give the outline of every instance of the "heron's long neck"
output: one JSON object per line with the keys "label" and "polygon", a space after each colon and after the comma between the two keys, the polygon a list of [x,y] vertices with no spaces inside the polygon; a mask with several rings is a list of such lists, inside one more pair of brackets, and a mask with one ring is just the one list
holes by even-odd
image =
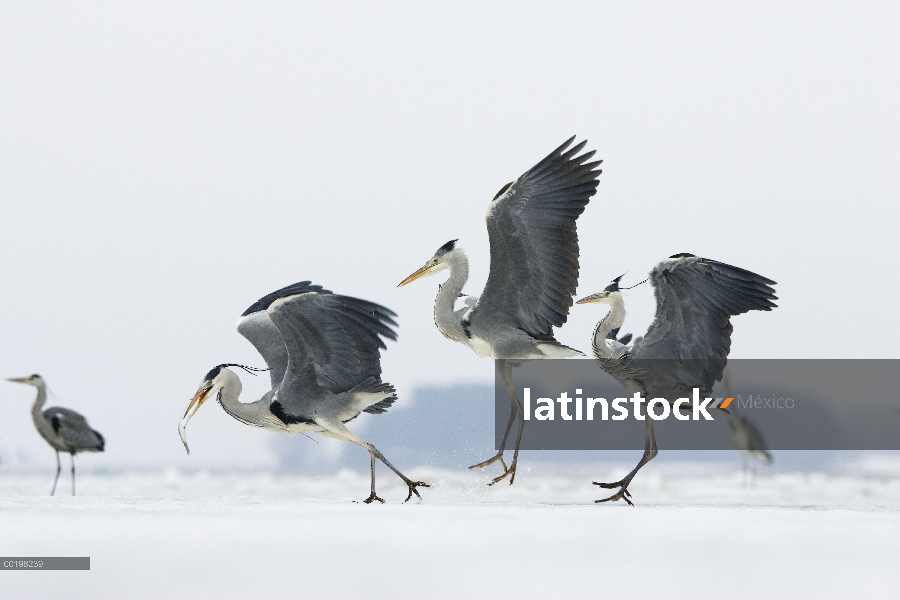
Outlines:
{"label": "heron's long neck", "polygon": [[242,403],[238,399],[242,391],[242,384],[239,377],[228,369],[223,369],[223,384],[216,396],[217,401],[228,414],[237,420],[248,425],[259,427],[269,427],[274,416],[269,412],[269,393],[257,401],[249,403]]}
{"label": "heron's long neck", "polygon": [[52,425],[44,418],[42,410],[47,400],[47,391],[46,386],[42,381],[36,387],[38,391],[37,396],[32,406],[32,415],[33,421],[40,434],[46,439],[49,437],[57,437],[56,433],[53,429]]}
{"label": "heron's long neck", "polygon": [[596,358],[608,359],[613,357],[613,351],[610,350],[606,342],[608,334],[612,331],[621,327],[624,321],[626,314],[624,305],[624,301],[620,293],[614,293],[609,296],[610,311],[596,326],[594,330],[592,342],[593,352]]}
{"label": "heron's long neck", "polygon": [[450,275],[446,282],[439,289],[435,302],[434,315],[435,323],[440,331],[447,337],[459,341],[463,341],[467,338],[460,322],[454,311],[456,301],[468,278],[469,272],[469,265],[466,255],[458,249],[451,254],[449,259],[450,269]]}

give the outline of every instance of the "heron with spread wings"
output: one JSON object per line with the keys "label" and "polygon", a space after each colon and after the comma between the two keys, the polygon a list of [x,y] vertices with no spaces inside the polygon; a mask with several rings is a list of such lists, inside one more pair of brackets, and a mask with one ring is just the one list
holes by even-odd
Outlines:
{"label": "heron with spread wings", "polygon": [[[600,367],[619,381],[629,393],[639,393],[645,398],[664,398],[670,401],[689,396],[694,388],[698,388],[701,395],[710,395],[716,381],[721,381],[730,349],[732,328],[729,318],[752,310],[769,311],[775,307],[774,281],[740,268],[682,252],[659,262],[650,273],[649,280],[654,289],[657,306],[655,318],[646,334],[628,345],[629,336],[616,340],[626,315],[623,295],[619,286],[620,276],[602,291],[579,300],[577,304],[604,303],[610,306],[608,314],[596,325],[592,340],[592,352]],[[629,485],[638,471],[658,454],[652,419],[646,418],[645,423],[645,450],[636,467],[621,480],[613,483],[593,483],[605,489],[618,489],[617,493],[596,502],[624,500],[631,505]]]}
{"label": "heron with spread wings", "polygon": [[579,271],[579,251],[576,222],[597,189],[601,161],[589,162],[595,151],[579,154],[587,142],[572,145],[574,136],[513,182],[503,186],[490,203],[486,217],[490,246],[490,273],[482,295],[459,310],[455,310],[455,303],[468,278],[469,266],[467,256],[454,240],[444,245],[420,268],[400,283],[399,288],[419,278],[450,269],[450,276],[440,287],[435,302],[435,325],[445,337],[469,347],[481,356],[495,359],[495,366],[505,385],[511,402],[510,418],[498,454],[470,468],[485,467],[499,460],[505,471],[490,483],[497,483],[508,476],[513,484],[524,421],[520,418],[513,460],[508,468],[502,455],[513,424],[523,410],[512,381],[512,368],[517,360],[573,357],[583,353],[558,343],[552,331],[566,322],[576,289]]}
{"label": "heron with spread wings", "polygon": [[187,453],[186,428],[188,422],[207,399],[214,398],[230,416],[245,424],[283,433],[315,432],[321,435],[355,443],[370,453],[371,494],[364,502],[383,501],[375,492],[375,460],[380,460],[400,477],[408,487],[407,501],[414,495],[421,497],[416,487],[430,487],[424,483],[410,480],[398,470],[372,445],[358,438],[345,424],[362,413],[383,414],[397,399],[394,386],[381,380],[380,351],[386,348],[382,338],[396,340],[394,313],[379,304],[336,294],[305,281],[283,288],[263,297],[244,311],[236,328],[259,352],[269,367],[272,389],[255,402],[243,403],[238,400],[242,387],[240,379],[229,367],[239,367],[252,372],[256,369],[232,364],[218,365],[207,373],[189,404],[179,425],[179,432]]}

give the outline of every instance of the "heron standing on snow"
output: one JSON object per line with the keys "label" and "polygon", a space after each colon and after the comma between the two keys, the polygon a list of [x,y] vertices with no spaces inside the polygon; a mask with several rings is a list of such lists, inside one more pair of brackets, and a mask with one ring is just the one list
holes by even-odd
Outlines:
{"label": "heron standing on snow", "polygon": [[80,414],[67,408],[53,407],[41,411],[47,400],[47,384],[40,375],[34,374],[28,377],[7,379],[7,381],[29,385],[37,388],[37,396],[32,407],[32,419],[39,433],[56,452],[57,470],[50,496],[54,496],[61,470],[61,465],[59,455],[60,451],[70,453],[71,463],[72,495],[75,496],[75,474],[74,455],[79,452],[104,452],[105,441],[102,435],[88,426],[86,419]]}
{"label": "heron standing on snow", "polygon": [[512,425],[522,408],[512,381],[511,370],[517,360],[572,357],[583,353],[558,343],[553,335],[553,328],[565,324],[576,290],[579,271],[579,252],[576,221],[596,191],[601,161],[587,162],[596,152],[592,151],[577,155],[586,146],[584,141],[572,147],[574,136],[516,180],[504,186],[489,205],[486,217],[490,244],[490,272],[484,290],[474,305],[455,311],[455,303],[468,278],[468,258],[453,240],[444,245],[419,269],[400,283],[399,288],[419,278],[450,269],[449,279],[441,285],[435,301],[435,324],[444,336],[467,346],[482,356],[494,358],[497,371],[504,381],[511,403],[510,417],[498,454],[470,468],[485,467],[497,461],[503,465],[504,473],[493,480],[491,486],[508,476],[513,484],[524,421],[520,418],[513,460],[507,469],[503,454]]}
{"label": "heron standing on snow", "polygon": [[[645,399],[666,398],[671,402],[677,398],[690,396],[693,388],[699,388],[701,396],[711,394],[714,383],[721,380],[729,352],[732,329],[730,317],[754,310],[769,311],[775,307],[774,281],[746,270],[683,252],[659,262],[650,273],[649,280],[654,288],[657,305],[655,319],[643,338],[638,337],[631,346],[616,338],[626,314],[618,277],[602,291],[579,300],[577,304],[604,303],[610,306],[609,313],[596,325],[592,340],[592,351],[601,368],[618,380],[629,393],[640,393]],[[613,483],[594,483],[602,488],[619,490],[614,494],[597,502],[624,500],[631,505],[628,486],[639,469],[658,454],[652,419],[645,418],[645,452],[634,469],[621,480]]]}
{"label": "heron standing on snow", "polygon": [[[729,416],[729,426],[732,440],[742,455],[742,483],[746,473],[750,473],[750,481],[755,481],[755,469],[752,461],[758,461],[769,466],[773,461],[762,433],[752,420],[739,412],[733,403],[727,409],[723,409]],[[722,379],[726,395],[730,397],[733,396],[727,370]]]}
{"label": "heron standing on snow", "polygon": [[269,369],[272,389],[255,402],[243,403],[237,401],[242,389],[240,378],[227,367],[239,367],[251,372],[256,369],[232,364],[218,365],[207,374],[189,404],[179,425],[179,433],[187,452],[186,425],[207,398],[215,398],[229,415],[245,424],[283,433],[313,432],[360,445],[370,453],[371,477],[371,494],[364,502],[383,501],[375,493],[375,459],[379,459],[408,485],[407,501],[414,495],[420,497],[417,487],[430,487],[425,483],[412,481],[395,468],[374,446],[363,441],[347,428],[346,423],[363,412],[382,414],[397,400],[394,386],[381,380],[380,350],[386,348],[381,338],[396,340],[394,313],[383,306],[355,298],[336,294],[305,281],[285,287],[262,298],[247,309],[238,321],[237,330],[259,350]]}

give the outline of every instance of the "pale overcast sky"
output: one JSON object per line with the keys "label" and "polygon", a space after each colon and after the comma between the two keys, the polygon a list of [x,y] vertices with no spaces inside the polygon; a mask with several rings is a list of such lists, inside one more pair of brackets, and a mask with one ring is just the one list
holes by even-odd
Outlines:
{"label": "pale overcast sky", "polygon": [[[492,363],[443,338],[433,326],[432,304],[441,276],[394,287],[449,239],[459,238],[472,263],[470,293],[481,293],[489,266],[484,210],[495,193],[574,133],[605,161],[599,190],[579,222],[582,257],[579,295],[595,292],[625,270],[635,283],[663,256],[688,251],[755,271],[778,281],[779,309],[734,318],[733,358],[898,358],[897,202],[900,155],[900,5],[891,2],[487,3],[154,2],[1,3],[0,15],[0,377],[44,374],[61,405],[81,411],[108,439],[107,453],[79,460],[88,469],[129,466],[246,467],[271,464],[269,435],[235,423],[214,404],[202,409],[189,428],[194,455],[186,457],[176,434],[177,421],[205,371],[224,361],[262,366],[254,348],[233,330],[237,316],[259,296],[306,278],[333,290],[382,303],[399,313],[400,338],[383,356],[384,376],[408,402],[417,384],[492,381]],[[0,460],[53,469],[53,454],[32,428],[29,412],[34,390],[0,381]],[[583,350],[603,308],[578,306],[557,338]],[[652,290],[646,285],[628,292],[629,314],[624,330],[643,334],[653,315]],[[245,383],[245,400],[261,396],[267,377]]]}

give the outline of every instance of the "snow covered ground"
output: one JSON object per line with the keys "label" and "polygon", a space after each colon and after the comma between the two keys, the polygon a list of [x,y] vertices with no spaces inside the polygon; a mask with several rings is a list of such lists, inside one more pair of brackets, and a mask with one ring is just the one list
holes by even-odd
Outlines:
{"label": "snow covered ground", "polygon": [[367,496],[367,476],[350,471],[322,477],[266,474],[155,473],[85,474],[79,478],[79,497],[45,497],[51,474],[1,474],[0,485],[0,554],[7,556],[91,556],[90,572],[0,572],[0,597],[5,598],[298,598],[396,598],[725,597],[896,598],[900,584],[900,478],[892,468],[862,468],[864,474],[834,473],[762,472],[751,487],[733,465],[662,464],[641,474],[631,488],[637,506],[592,504],[600,495],[590,479],[623,475],[625,467],[566,470],[524,467],[514,486],[486,487],[487,473],[423,470],[408,473],[434,483],[421,502],[401,503],[406,491],[385,471],[379,471],[379,492],[389,503],[373,506],[352,502]]}

